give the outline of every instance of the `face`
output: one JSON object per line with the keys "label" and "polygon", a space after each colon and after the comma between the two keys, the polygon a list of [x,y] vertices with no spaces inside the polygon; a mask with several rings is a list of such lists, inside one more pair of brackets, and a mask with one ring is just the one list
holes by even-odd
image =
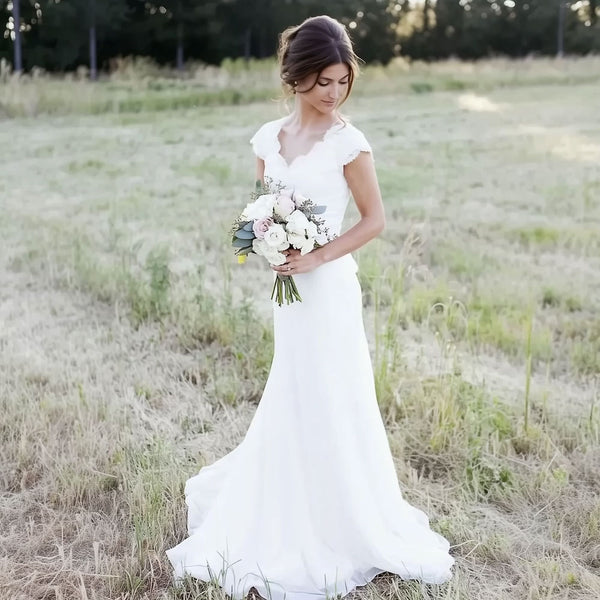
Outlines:
{"label": "face", "polygon": [[[348,92],[350,81],[350,69],[348,65],[342,63],[338,63],[327,67],[318,74],[311,75],[298,83],[297,89],[297,96],[301,102],[306,102],[317,110],[322,113],[329,113],[335,110],[338,105],[345,99]],[[304,93],[303,90],[309,90]]]}

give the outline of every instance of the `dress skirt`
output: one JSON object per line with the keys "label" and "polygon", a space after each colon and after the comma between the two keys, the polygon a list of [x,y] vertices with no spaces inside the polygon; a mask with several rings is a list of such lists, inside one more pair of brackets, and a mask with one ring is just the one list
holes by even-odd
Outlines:
{"label": "dress skirt", "polygon": [[427,515],[403,500],[376,397],[371,361],[363,324],[361,291],[354,259],[349,254],[294,278],[303,301],[280,307],[274,303],[274,357],[263,395],[243,441],[233,450],[189,479],[185,486],[189,537],[167,552],[178,579],[187,573],[198,579],[216,581],[233,599],[242,599],[253,586],[265,598],[280,600],[317,600],[344,595],[386,570],[406,579],[418,579],[429,584],[450,580],[452,563],[447,539],[430,529]]}

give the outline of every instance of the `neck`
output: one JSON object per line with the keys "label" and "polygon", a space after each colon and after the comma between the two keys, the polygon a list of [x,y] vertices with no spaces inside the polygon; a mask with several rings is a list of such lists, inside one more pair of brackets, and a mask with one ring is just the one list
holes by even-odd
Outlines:
{"label": "neck", "polygon": [[289,123],[300,129],[319,129],[328,128],[339,120],[339,118],[337,110],[329,114],[324,114],[320,112],[313,107],[303,102],[296,96],[294,109],[290,116]]}

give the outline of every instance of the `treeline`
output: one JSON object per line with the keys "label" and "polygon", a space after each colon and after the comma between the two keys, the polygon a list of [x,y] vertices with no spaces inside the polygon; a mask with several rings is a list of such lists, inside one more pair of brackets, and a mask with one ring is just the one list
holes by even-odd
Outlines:
{"label": "treeline", "polygon": [[386,63],[397,54],[420,59],[439,59],[453,56],[468,59],[497,55],[516,57],[532,54],[582,54],[600,51],[600,0],[420,0],[331,0],[324,2],[309,0],[0,0],[0,23],[5,27],[0,39],[0,57],[12,62],[21,57],[24,70],[36,66],[53,71],[71,70],[81,65],[108,69],[112,58],[126,55],[147,56],[162,64],[172,64],[180,68],[190,59],[218,65],[224,58],[251,57],[263,58],[275,54],[278,33],[289,25],[301,22],[304,18],[325,12],[347,24],[360,56],[366,61]]}

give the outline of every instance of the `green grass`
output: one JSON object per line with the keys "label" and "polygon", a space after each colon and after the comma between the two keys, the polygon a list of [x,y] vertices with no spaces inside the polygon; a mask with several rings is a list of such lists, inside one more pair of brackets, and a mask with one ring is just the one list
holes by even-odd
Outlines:
{"label": "green grass", "polygon": [[[175,74],[152,63],[147,59],[125,58],[117,68],[100,82],[89,82],[83,69],[78,75],[54,76],[39,73],[16,76],[5,72],[0,90],[0,114],[10,118],[49,115],[90,114],[130,114],[236,105],[268,101],[281,96],[275,60],[225,60],[221,69],[189,63],[184,74]],[[598,57],[558,60],[537,58],[530,66],[523,61],[500,59],[468,63],[451,60],[438,63],[409,62],[399,58],[386,67],[368,66],[363,70],[361,86],[357,86],[356,95],[411,93],[417,95],[448,91],[453,92],[468,90],[487,92],[496,88],[538,85],[561,85],[598,82]]]}

